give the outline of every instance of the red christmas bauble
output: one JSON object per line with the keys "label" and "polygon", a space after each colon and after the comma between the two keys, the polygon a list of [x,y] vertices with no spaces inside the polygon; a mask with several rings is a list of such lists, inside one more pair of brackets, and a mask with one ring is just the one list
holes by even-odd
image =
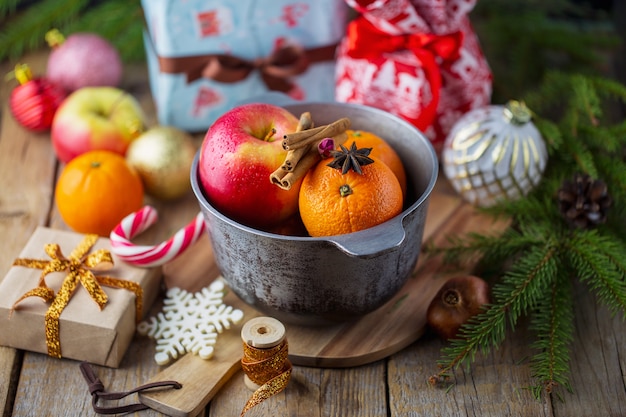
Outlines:
{"label": "red christmas bauble", "polygon": [[15,76],[21,84],[11,91],[9,102],[9,107],[16,121],[29,130],[38,132],[48,130],[51,126],[55,112],[66,96],[65,92],[62,88],[43,77],[33,78],[28,67],[22,65],[18,65],[15,70]]}

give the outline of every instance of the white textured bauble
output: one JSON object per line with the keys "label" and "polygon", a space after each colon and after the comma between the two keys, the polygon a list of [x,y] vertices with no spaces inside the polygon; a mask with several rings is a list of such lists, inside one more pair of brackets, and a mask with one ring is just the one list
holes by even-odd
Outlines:
{"label": "white textured bauble", "polygon": [[181,197],[191,190],[190,172],[194,156],[196,151],[196,147],[191,136],[185,132],[173,127],[163,126],[157,126],[146,131],[131,143],[126,154],[127,163],[137,170],[143,181],[147,193],[161,200],[173,200]]}
{"label": "white textured bauble", "polygon": [[446,176],[454,188],[465,200],[476,206],[489,207],[501,200],[512,201],[528,194],[541,180],[548,161],[548,155],[546,145],[540,133],[531,120],[531,112],[522,102],[510,101],[504,106],[494,105],[476,109],[468,112],[455,123],[444,143],[442,154],[442,165]]}

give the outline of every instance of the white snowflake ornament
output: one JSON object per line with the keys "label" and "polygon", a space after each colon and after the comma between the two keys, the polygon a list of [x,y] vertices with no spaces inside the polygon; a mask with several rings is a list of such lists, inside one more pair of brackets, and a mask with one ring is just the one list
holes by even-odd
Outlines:
{"label": "white snowflake ornament", "polygon": [[186,353],[195,353],[203,359],[211,359],[218,334],[230,328],[231,324],[238,324],[243,318],[243,312],[230,306],[223,305],[223,299],[225,286],[222,280],[216,280],[209,286],[204,288],[195,294],[176,287],[168,289],[162,310],[158,315],[138,324],[137,329],[139,334],[153,338],[157,341],[155,360],[158,365],[165,365]]}

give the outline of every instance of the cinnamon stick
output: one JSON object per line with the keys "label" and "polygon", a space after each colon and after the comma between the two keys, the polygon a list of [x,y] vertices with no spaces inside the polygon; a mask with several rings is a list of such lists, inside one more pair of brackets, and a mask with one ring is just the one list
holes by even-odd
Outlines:
{"label": "cinnamon stick", "polygon": [[308,172],[321,158],[317,149],[318,148],[309,147],[307,152],[300,160],[292,172],[288,172],[278,181],[274,183],[284,190],[288,190]]}
{"label": "cinnamon stick", "polygon": [[349,118],[343,118],[327,125],[314,128],[310,113],[306,112],[301,115],[296,132],[284,135],[283,148],[288,150],[286,158],[282,165],[270,174],[270,181],[284,190],[288,190],[304,176],[321,158],[320,153],[318,148],[321,141],[327,138],[332,138],[336,147],[344,143],[348,137],[346,131],[350,126],[351,123]]}
{"label": "cinnamon stick", "polygon": [[288,151],[284,162],[280,169],[287,171],[292,171],[299,161],[309,149],[309,147],[302,147],[297,149]]}
{"label": "cinnamon stick", "polygon": [[[281,168],[287,171],[291,171],[295,166],[298,162],[301,157],[306,153],[307,148],[298,148],[300,149],[292,150],[288,151],[287,155],[283,164]],[[313,123],[312,118],[310,112],[305,112],[301,114],[296,130],[296,132],[300,132],[309,129],[313,127]]]}
{"label": "cinnamon stick", "polygon": [[285,188],[281,186],[282,182],[282,180],[289,172],[284,170],[280,167],[270,174],[270,179],[271,183],[272,183],[279,186],[284,189],[286,189]]}
{"label": "cinnamon stick", "polygon": [[[305,151],[292,170],[285,170],[281,168],[277,169],[270,177],[272,182],[283,189],[288,190],[308,172],[321,158],[318,149],[318,143],[297,149],[304,149]],[[331,138],[334,140],[335,147],[345,143],[348,137],[346,132],[343,132]]]}
{"label": "cinnamon stick", "polygon": [[303,140],[315,134],[320,132],[325,129],[329,125],[325,125],[317,127],[311,128],[305,131],[297,131],[293,133],[288,133],[283,136],[283,146],[287,146],[293,142],[298,142]]}
{"label": "cinnamon stick", "polygon": [[350,119],[346,118],[342,118],[325,126],[324,126],[284,135],[283,140],[283,148],[286,150],[292,150],[312,144],[328,137],[333,137],[350,128]]}
{"label": "cinnamon stick", "polygon": [[310,112],[303,112],[300,116],[296,131],[297,132],[310,129],[313,127],[313,121]]}
{"label": "cinnamon stick", "polygon": [[[298,150],[288,151],[287,155],[283,164],[270,175],[270,180],[271,182],[280,186],[282,179],[288,172],[292,171],[302,157],[308,149],[306,148],[302,148]],[[310,112],[303,112],[300,116],[298,124],[296,128],[296,132],[300,132],[309,129],[313,127],[313,121]]]}
{"label": "cinnamon stick", "polygon": [[348,136],[346,132],[345,131],[341,133],[332,137],[332,138],[334,141],[335,148],[336,148],[340,145],[344,144],[347,140]]}

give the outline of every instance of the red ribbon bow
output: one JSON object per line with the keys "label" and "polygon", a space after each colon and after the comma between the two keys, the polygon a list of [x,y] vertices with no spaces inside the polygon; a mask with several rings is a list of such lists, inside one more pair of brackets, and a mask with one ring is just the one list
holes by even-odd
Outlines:
{"label": "red ribbon bow", "polygon": [[252,60],[248,60],[231,55],[213,54],[173,58],[159,57],[159,65],[162,72],[176,74],[185,72],[188,84],[202,77],[208,78],[219,82],[232,83],[244,80],[254,70],[260,71],[262,79],[270,90],[288,92],[294,86],[288,79],[306,71],[310,63],[333,60],[337,44],[305,50],[295,45],[289,45],[278,48],[269,56]]}
{"label": "red ribbon bow", "polygon": [[347,46],[346,55],[356,59],[370,59],[380,58],[383,54],[406,50],[413,52],[422,64],[422,69],[431,89],[432,100],[424,105],[417,119],[409,119],[419,130],[424,130],[434,122],[442,85],[442,79],[440,69],[440,65],[453,62],[459,58],[459,52],[463,42],[463,33],[459,31],[445,35],[426,34],[422,33],[393,35],[381,31],[362,16],[349,23],[347,30]]}

